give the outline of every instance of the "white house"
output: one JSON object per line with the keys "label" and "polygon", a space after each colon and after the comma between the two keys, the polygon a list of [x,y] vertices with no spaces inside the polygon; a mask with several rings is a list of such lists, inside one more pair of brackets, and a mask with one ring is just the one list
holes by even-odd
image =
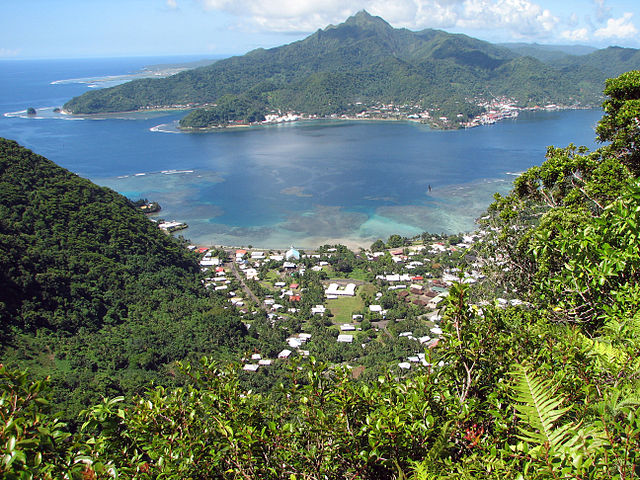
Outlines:
{"label": "white house", "polygon": [[218,258],[205,257],[199,262],[201,266],[216,266],[220,265],[220,259]]}
{"label": "white house", "polygon": [[326,295],[349,296],[355,296],[356,284],[352,283],[347,284],[346,286],[342,287],[336,283],[331,283],[325,291]]}
{"label": "white house", "polygon": [[316,306],[311,308],[311,313],[315,315],[315,314],[319,314],[321,315],[325,313],[326,309],[323,305],[316,305]]}
{"label": "white house", "polygon": [[342,335],[338,335],[337,342],[342,343],[352,343],[353,341],[353,335],[347,334],[340,334]]}

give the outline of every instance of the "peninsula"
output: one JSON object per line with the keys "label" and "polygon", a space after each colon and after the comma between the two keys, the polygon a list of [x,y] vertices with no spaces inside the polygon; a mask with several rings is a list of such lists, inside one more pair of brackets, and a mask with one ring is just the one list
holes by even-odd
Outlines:
{"label": "peninsula", "polygon": [[[521,108],[545,107],[574,108],[599,105],[602,100],[601,91],[605,79],[640,67],[640,53],[635,49],[612,47],[581,55],[537,55],[534,47],[525,50],[520,46],[496,45],[463,35],[428,29],[416,32],[405,29],[395,29],[384,20],[362,11],[336,26],[330,25],[300,41],[270,49],[259,49],[161,79],[140,79],[110,88],[93,90],[67,102],[63,109],[72,114],[85,114],[174,108],[193,110],[180,121],[180,128],[194,130],[265,122],[268,118],[290,115],[312,118],[328,118],[332,117],[406,119],[424,122],[439,128],[459,128],[479,123],[485,114],[488,122]],[[509,106],[507,110],[496,110],[492,105]]]}

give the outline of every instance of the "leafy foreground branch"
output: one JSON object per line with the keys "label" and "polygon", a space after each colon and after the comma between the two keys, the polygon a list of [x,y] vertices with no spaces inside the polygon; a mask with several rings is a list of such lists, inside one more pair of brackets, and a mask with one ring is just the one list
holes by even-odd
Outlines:
{"label": "leafy foreground branch", "polygon": [[[81,429],[73,434],[55,419],[47,399],[47,383],[29,381],[24,372],[1,369],[0,415],[4,418],[0,438],[3,478],[234,478],[311,479],[336,478],[497,478],[637,478],[640,429],[637,363],[626,360],[638,347],[637,335],[630,344],[605,347],[569,327],[559,327],[535,320],[534,312],[487,307],[482,311],[467,304],[465,288],[458,286],[459,298],[447,309],[449,321],[444,335],[443,356],[428,358],[432,365],[406,379],[387,374],[371,385],[352,379],[347,369],[332,368],[314,361],[291,365],[290,384],[266,396],[242,389],[238,367],[221,367],[204,359],[199,367],[181,365],[181,372],[190,379],[185,387],[170,389],[157,387],[130,401],[118,396],[85,410]],[[459,374],[467,371],[470,362],[474,365],[471,376]],[[518,364],[518,358],[527,358],[527,364]]]}

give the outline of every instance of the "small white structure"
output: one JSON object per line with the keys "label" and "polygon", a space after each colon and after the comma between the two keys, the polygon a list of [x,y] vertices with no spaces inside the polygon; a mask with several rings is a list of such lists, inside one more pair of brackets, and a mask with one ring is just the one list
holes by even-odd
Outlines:
{"label": "small white structure", "polygon": [[258,280],[258,272],[256,269],[252,268],[247,268],[244,272],[248,280]]}
{"label": "small white structure", "polygon": [[446,296],[446,294],[439,294],[439,295],[431,299],[428,304],[428,308],[436,309],[438,304],[442,301],[443,301]]}
{"label": "small white structure", "polygon": [[216,266],[220,265],[220,259],[218,258],[205,257],[199,262],[201,266]]}
{"label": "small white structure", "polygon": [[340,334],[342,335],[338,335],[337,342],[342,343],[352,343],[353,341],[353,335],[345,334]]}
{"label": "small white structure", "polygon": [[291,355],[292,351],[287,349],[284,349],[278,354],[278,358],[282,359],[286,359],[287,358]]}
{"label": "small white structure", "polygon": [[311,308],[311,313],[315,315],[315,314],[319,314],[321,315],[325,313],[326,309],[323,305],[316,305],[316,306]]}
{"label": "small white structure", "polygon": [[293,245],[285,254],[285,259],[288,260],[292,259],[295,260],[299,260],[300,258],[300,252],[294,248],[293,249]]}
{"label": "small white structure", "polygon": [[182,228],[186,228],[186,224],[185,224],[181,222],[174,221],[172,222],[164,222],[158,225],[160,229],[169,232]]}

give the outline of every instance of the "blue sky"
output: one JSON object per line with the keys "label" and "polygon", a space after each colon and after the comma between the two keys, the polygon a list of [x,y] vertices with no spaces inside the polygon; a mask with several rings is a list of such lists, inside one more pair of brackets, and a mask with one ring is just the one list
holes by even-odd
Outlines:
{"label": "blue sky", "polygon": [[580,44],[601,47],[612,45],[640,48],[640,3],[636,0],[304,0],[0,0],[0,58],[58,58],[193,54],[210,55],[241,54],[258,47],[272,47],[303,38],[317,29],[344,21],[350,15],[362,9],[384,18],[395,27],[406,27],[410,29],[437,28],[451,32],[462,33],[493,42],[515,41],[548,44]]}

